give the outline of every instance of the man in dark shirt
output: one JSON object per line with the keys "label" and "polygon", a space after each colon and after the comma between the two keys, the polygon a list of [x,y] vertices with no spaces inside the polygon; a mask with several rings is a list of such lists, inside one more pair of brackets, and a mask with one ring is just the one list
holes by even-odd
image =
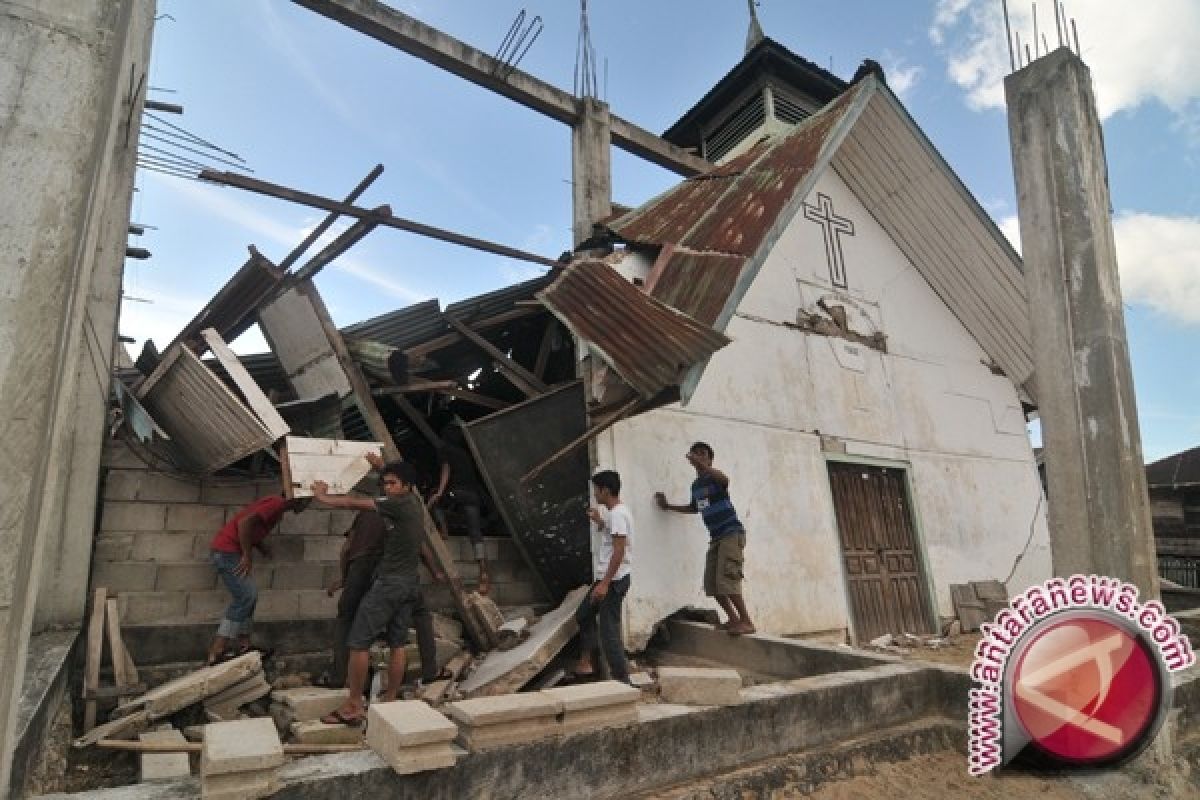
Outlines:
{"label": "man in dark shirt", "polygon": [[442,434],[442,445],[438,451],[440,472],[438,484],[428,503],[440,530],[446,536],[447,526],[445,513],[440,503],[447,494],[454,500],[465,518],[475,557],[479,567],[479,582],[477,591],[484,596],[489,592],[490,580],[482,534],[481,511],[481,489],[473,459],[467,450],[460,425],[450,424]]}
{"label": "man in dark shirt", "polygon": [[406,665],[404,645],[419,596],[418,560],[423,549],[425,511],[415,490],[416,470],[406,461],[385,465],[381,473],[381,481],[384,497],[375,499],[345,495],[329,495],[326,482],[316,481],[312,486],[316,500],[328,507],[378,512],[384,520],[385,534],[375,579],[358,607],[346,641],[348,651],[348,696],[341,707],[322,720],[328,723],[359,724],[366,718],[363,696],[369,664],[369,649],[375,638],[386,631],[390,651],[387,687],[381,698],[384,702],[395,700],[403,681]]}
{"label": "man in dark shirt", "polygon": [[[348,532],[339,557],[339,577],[327,590],[329,597],[341,590],[335,623],[332,668],[326,685],[339,688],[345,687],[348,656],[346,642],[359,605],[373,583],[378,562],[383,553],[383,544],[386,533],[385,521],[377,511],[358,511]],[[422,597],[414,611],[413,626],[416,630],[423,680],[427,683],[437,680],[436,645],[431,613],[425,605]],[[427,560],[426,564],[435,581],[442,582],[446,577]]]}
{"label": "man in dark shirt", "polygon": [[662,492],[655,493],[655,500],[660,509],[682,513],[700,513],[710,536],[704,576],[704,589],[707,595],[714,597],[728,617],[718,627],[732,634],[748,634],[756,631],[747,611],[742,592],[746,535],[728,493],[729,477],[711,465],[715,456],[712,448],[704,442],[695,442],[685,457],[698,474],[691,487],[691,501],[686,505],[670,505]]}

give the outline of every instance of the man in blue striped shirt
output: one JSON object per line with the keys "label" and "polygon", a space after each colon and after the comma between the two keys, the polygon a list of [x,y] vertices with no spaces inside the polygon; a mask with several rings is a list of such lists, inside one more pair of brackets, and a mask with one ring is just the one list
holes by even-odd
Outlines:
{"label": "man in blue striped shirt", "polygon": [[714,452],[706,442],[695,442],[685,456],[698,475],[691,487],[691,501],[686,505],[670,505],[661,491],[654,495],[659,509],[683,513],[700,513],[710,535],[704,577],[704,589],[707,595],[714,597],[728,617],[717,627],[735,635],[754,633],[755,629],[746,608],[742,592],[746,535],[728,493],[729,477],[713,466]]}

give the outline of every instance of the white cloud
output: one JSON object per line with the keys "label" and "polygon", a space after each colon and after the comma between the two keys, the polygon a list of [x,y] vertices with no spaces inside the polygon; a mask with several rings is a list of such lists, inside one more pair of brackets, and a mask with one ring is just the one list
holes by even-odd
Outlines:
{"label": "white cloud", "polygon": [[[1127,211],[1117,215],[1113,221],[1123,299],[1127,303],[1143,305],[1178,323],[1200,326],[1200,218],[1166,216]],[[1021,244],[1017,216],[1010,216],[999,220],[997,224],[1019,252]]]}
{"label": "white cloud", "polygon": [[1127,302],[1143,304],[1178,322],[1200,326],[1200,218],[1159,216],[1148,214],[1127,212],[1117,215],[1114,224],[1123,295]]}
{"label": "white cloud", "polygon": [[[1069,15],[1076,19],[1083,58],[1091,69],[1101,118],[1156,99],[1180,115],[1200,98],[1200,4],[1192,0],[1157,0],[1118,10],[1111,0],[1071,0],[1066,6]],[[993,0],[939,0],[929,33],[932,41],[944,49],[949,77],[967,92],[967,103],[975,109],[1004,108],[1002,79],[1010,70],[1001,6]],[[1012,31],[1033,49],[1033,20],[1030,3],[1009,3]],[[1051,3],[1039,3],[1039,30],[1054,49],[1059,42]]]}
{"label": "white cloud", "polygon": [[886,51],[884,51],[884,64],[888,87],[903,101],[908,102],[911,93],[925,72],[921,66],[907,64],[905,58]]}

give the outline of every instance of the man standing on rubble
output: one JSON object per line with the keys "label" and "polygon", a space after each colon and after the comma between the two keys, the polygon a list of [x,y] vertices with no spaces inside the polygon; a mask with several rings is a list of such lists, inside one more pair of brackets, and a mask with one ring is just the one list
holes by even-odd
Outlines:
{"label": "man standing on rubble", "polygon": [[363,497],[328,494],[328,484],[316,480],[312,486],[316,500],[328,507],[364,511],[378,511],[385,523],[383,550],[373,583],[358,607],[345,644],[349,651],[347,670],[348,695],[341,707],[321,720],[329,724],[359,725],[365,718],[364,692],[369,664],[369,648],[377,636],[386,632],[390,651],[387,688],[380,699],[385,702],[395,700],[403,682],[406,665],[405,645],[413,615],[420,598],[418,561],[423,549],[425,511],[419,493],[415,491],[416,471],[408,462],[396,462],[385,466],[381,472],[381,484],[385,496],[375,500]]}
{"label": "man standing on rubble", "polygon": [[659,509],[683,513],[700,513],[710,535],[704,574],[704,589],[706,594],[715,598],[728,617],[726,621],[717,627],[735,635],[755,633],[755,629],[745,605],[742,590],[746,536],[744,528],[737,515],[728,492],[730,481],[727,475],[713,466],[714,452],[706,442],[695,442],[685,457],[698,475],[691,485],[691,501],[686,505],[670,505],[661,491],[654,495]]}
{"label": "man standing on rubble", "polygon": [[624,651],[621,627],[623,602],[631,583],[631,540],[633,532],[632,514],[620,499],[621,484],[619,474],[611,470],[604,470],[592,476],[593,496],[598,505],[589,508],[587,514],[599,538],[593,549],[595,582],[576,611],[576,618],[579,625],[582,655],[575,671],[577,676],[593,675],[592,653],[600,643],[612,678],[629,684],[629,670]]}
{"label": "man standing on rubble", "polygon": [[490,587],[490,579],[482,533],[480,484],[472,457],[466,448],[461,425],[453,422],[442,434],[442,444],[438,450],[440,469],[438,485],[428,501],[428,505],[443,536],[447,535],[448,530],[445,512],[440,503],[447,496],[454,501],[466,520],[468,533],[479,568],[479,581],[477,591],[482,595],[487,595]]}
{"label": "man standing on rubble", "polygon": [[264,557],[269,558],[271,553],[264,540],[278,525],[285,511],[301,512],[310,504],[307,498],[288,499],[280,494],[260,498],[242,509],[224,525],[212,540],[210,558],[220,577],[232,596],[232,601],[226,610],[208,652],[207,664],[212,665],[226,656],[230,641],[237,639],[237,650],[227,655],[240,655],[251,649],[250,636],[257,597],[257,588],[252,576],[253,564],[253,550],[257,549]]}

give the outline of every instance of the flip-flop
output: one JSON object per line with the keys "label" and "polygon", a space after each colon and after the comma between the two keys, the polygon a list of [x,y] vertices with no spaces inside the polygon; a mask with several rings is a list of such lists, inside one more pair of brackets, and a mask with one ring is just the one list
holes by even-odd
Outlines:
{"label": "flip-flop", "polygon": [[357,727],[361,726],[365,719],[365,715],[356,717],[348,717],[344,715],[339,710],[335,710],[321,719],[321,722],[327,724],[340,724],[352,727]]}

